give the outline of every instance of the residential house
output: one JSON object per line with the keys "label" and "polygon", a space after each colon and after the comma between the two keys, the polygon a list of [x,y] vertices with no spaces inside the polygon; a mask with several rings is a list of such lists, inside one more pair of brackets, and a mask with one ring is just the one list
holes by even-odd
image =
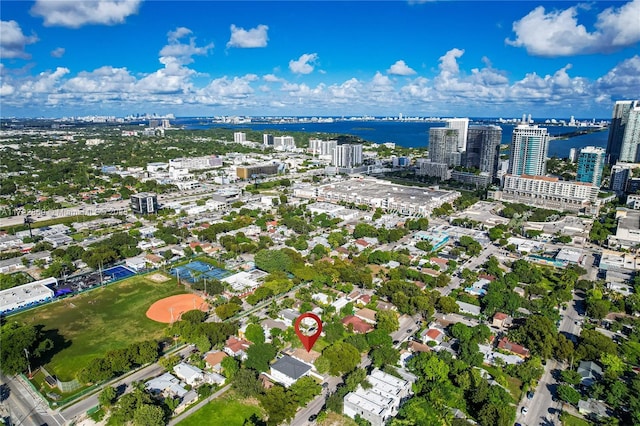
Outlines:
{"label": "residential house", "polygon": [[274,380],[282,384],[287,387],[291,386],[295,382],[302,377],[310,374],[312,366],[299,360],[287,355],[284,355],[274,363],[271,365],[270,372],[270,377]]}
{"label": "residential house", "polygon": [[279,312],[279,318],[288,326],[286,327],[293,326],[293,325],[298,317],[300,316],[300,312],[292,309],[284,309]]}
{"label": "residential house", "polygon": [[145,256],[145,261],[150,264],[153,268],[159,268],[163,266],[166,262],[166,261],[163,257],[153,254],[148,254],[146,255]]}
{"label": "residential house", "polygon": [[370,324],[359,318],[353,315],[346,315],[342,320],[343,325],[348,328],[350,324],[353,328],[353,332],[360,334],[364,334],[373,331],[374,327]]}
{"label": "residential house", "polygon": [[179,414],[186,410],[187,407],[197,401],[198,397],[198,395],[196,391],[192,390],[190,390],[183,396],[179,404],[174,411],[175,411],[176,414]]}
{"label": "residential house", "polygon": [[376,311],[373,310],[368,308],[361,308],[363,309],[357,310],[354,314],[355,316],[371,324],[376,324]]}
{"label": "residential house", "polygon": [[443,340],[445,335],[443,331],[437,328],[430,328],[423,331],[420,335],[422,341],[426,344],[431,341],[435,342],[436,344],[440,344]]}
{"label": "residential house", "polygon": [[137,272],[138,271],[144,270],[146,267],[146,261],[144,256],[138,256],[130,258],[129,258],[125,260],[125,266]]}
{"label": "residential house", "polygon": [[187,383],[189,385],[193,386],[198,384],[204,380],[204,376],[203,372],[199,368],[183,362],[182,362],[174,366],[173,370],[176,376]]}
{"label": "residential house", "polygon": [[497,348],[508,351],[524,358],[529,357],[530,354],[528,349],[522,346],[515,343],[509,341],[507,337],[503,337],[498,343]]}
{"label": "residential house", "polygon": [[581,385],[588,387],[592,386],[595,383],[603,377],[603,370],[599,365],[592,361],[582,361],[579,365],[577,371],[581,377]]}
{"label": "residential house", "polygon": [[228,356],[225,352],[221,351],[211,351],[206,354],[205,359],[206,364],[211,368],[213,372],[218,373],[222,373],[223,369],[222,364],[222,360]]}
{"label": "residential house", "polygon": [[244,360],[247,358],[246,351],[252,343],[244,339],[240,339],[234,336],[230,336],[225,343],[224,352],[230,356],[237,357],[242,360]]}
{"label": "residential house", "polygon": [[155,395],[161,394],[165,397],[175,397],[182,398],[188,393],[178,378],[167,372],[156,378],[150,380],[145,383],[145,388]]}
{"label": "residential house", "polygon": [[459,307],[461,313],[464,313],[475,316],[479,316],[481,314],[481,310],[480,306],[478,306],[464,302],[458,301],[456,301]]}
{"label": "residential house", "polygon": [[492,324],[494,327],[503,328],[507,328],[511,326],[512,321],[512,317],[506,314],[501,312],[496,312],[493,317]]}
{"label": "residential house", "polygon": [[288,326],[284,322],[267,318],[260,323],[264,331],[264,334],[268,340],[271,335],[271,331],[274,329],[278,329],[283,332],[287,330]]}
{"label": "residential house", "polygon": [[376,306],[376,309],[379,310],[383,310],[387,311],[392,310],[396,311],[398,309],[391,303],[387,302],[379,301]]}

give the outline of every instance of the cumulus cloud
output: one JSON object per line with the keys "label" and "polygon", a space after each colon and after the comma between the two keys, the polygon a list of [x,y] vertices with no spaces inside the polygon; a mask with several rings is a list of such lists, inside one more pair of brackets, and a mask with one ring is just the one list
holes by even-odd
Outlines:
{"label": "cumulus cloud", "polygon": [[20,26],[16,21],[11,20],[9,21],[0,21],[0,58],[15,58],[28,59],[32,56],[25,52],[25,45],[36,43],[38,39],[36,35],[28,36],[24,35]]}
{"label": "cumulus cloud", "polygon": [[232,24],[230,28],[231,32],[231,38],[227,44],[227,48],[231,47],[240,48],[261,48],[267,46],[268,37],[267,32],[269,27],[265,25],[258,25],[258,27],[247,30],[236,26]]}
{"label": "cumulus cloud", "polygon": [[517,47],[524,47],[530,55],[552,57],[599,53],[609,53],[634,44],[640,42],[640,25],[638,24],[640,15],[640,0],[633,0],[617,8],[611,7],[598,14],[594,31],[590,31],[582,24],[578,23],[579,6],[573,6],[563,10],[555,10],[547,12],[543,6],[538,6],[523,18],[513,23],[513,30],[516,36],[515,40],[505,39],[507,44]]}
{"label": "cumulus cloud", "polygon": [[309,54],[304,54],[300,56],[298,60],[291,60],[289,63],[289,68],[293,73],[300,74],[308,74],[312,72],[316,63],[318,59],[317,53],[313,53]]}
{"label": "cumulus cloud", "polygon": [[407,76],[416,74],[416,71],[411,68],[406,64],[404,60],[399,60],[393,64],[387,71],[388,74],[404,76]]}
{"label": "cumulus cloud", "polygon": [[53,1],[47,0],[36,0],[35,5],[31,9],[31,14],[44,18],[44,26],[59,26],[71,28],[78,28],[88,24],[101,25],[114,25],[123,23],[127,17],[138,12],[142,0],[57,0]]}
{"label": "cumulus cloud", "polygon": [[275,83],[282,82],[285,80],[281,78],[280,78],[273,74],[267,74],[262,77],[264,81],[271,83]]}
{"label": "cumulus cloud", "polygon": [[56,58],[60,58],[63,56],[64,56],[66,50],[62,47],[59,47],[51,51],[51,56]]}
{"label": "cumulus cloud", "polygon": [[195,41],[195,37],[190,37],[188,45],[180,41],[193,33],[190,29],[183,27],[178,27],[175,31],[171,31],[167,33],[168,44],[163,47],[160,52],[160,62],[166,65],[175,63],[182,65],[193,63],[193,55],[206,55],[214,46],[212,42],[205,46],[196,46]]}

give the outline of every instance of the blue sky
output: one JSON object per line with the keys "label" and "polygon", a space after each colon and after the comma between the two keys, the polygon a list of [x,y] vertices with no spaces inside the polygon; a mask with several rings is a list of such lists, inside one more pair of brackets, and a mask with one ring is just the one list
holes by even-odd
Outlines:
{"label": "blue sky", "polygon": [[248,115],[355,115],[486,116],[517,117],[529,112],[535,117],[609,118],[614,100],[640,97],[640,0],[606,2],[498,1],[320,1],[249,2],[104,0],[3,1],[0,10],[0,96],[2,117],[13,116],[127,115],[133,113],[172,113],[177,116]]}

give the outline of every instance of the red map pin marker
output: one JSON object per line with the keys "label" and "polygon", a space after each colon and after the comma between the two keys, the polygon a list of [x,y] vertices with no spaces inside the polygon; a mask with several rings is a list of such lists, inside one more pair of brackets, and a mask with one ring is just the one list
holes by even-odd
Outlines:
{"label": "red map pin marker", "polygon": [[[320,318],[316,315],[308,312],[301,315],[297,318],[294,325],[294,329],[301,342],[307,351],[307,352],[311,352],[310,351],[319,337],[322,331],[322,322]],[[306,318],[309,318],[317,323],[317,328],[313,334],[309,335],[305,334],[305,331],[300,330],[301,321]]]}

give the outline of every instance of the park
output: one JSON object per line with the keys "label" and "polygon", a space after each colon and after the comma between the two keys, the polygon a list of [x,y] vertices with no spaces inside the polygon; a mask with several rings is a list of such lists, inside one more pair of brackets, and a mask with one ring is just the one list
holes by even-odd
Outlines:
{"label": "park", "polygon": [[74,380],[78,372],[91,363],[94,358],[100,357],[111,350],[124,348],[133,343],[162,338],[166,324],[149,319],[145,314],[153,303],[164,298],[186,293],[184,287],[177,284],[176,279],[161,275],[165,279],[160,280],[157,273],[152,275],[136,276],[37,308],[11,317],[10,320],[41,327],[46,335],[54,336],[54,354],[45,366],[49,373],[64,381]]}

